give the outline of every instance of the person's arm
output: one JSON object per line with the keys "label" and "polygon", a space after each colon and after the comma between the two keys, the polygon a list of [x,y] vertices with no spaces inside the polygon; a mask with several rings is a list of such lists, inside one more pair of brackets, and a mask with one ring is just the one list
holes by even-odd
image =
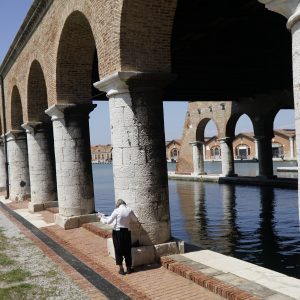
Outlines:
{"label": "person's arm", "polygon": [[116,209],[112,212],[111,216],[107,217],[101,218],[101,222],[104,224],[110,224],[116,219],[117,215],[117,211]]}

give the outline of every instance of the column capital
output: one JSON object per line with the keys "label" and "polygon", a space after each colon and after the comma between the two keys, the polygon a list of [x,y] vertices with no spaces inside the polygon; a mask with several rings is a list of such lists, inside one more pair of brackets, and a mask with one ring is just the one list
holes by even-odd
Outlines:
{"label": "column capital", "polygon": [[191,141],[193,142],[189,142],[189,144],[194,145],[202,145],[205,143],[202,141]]}
{"label": "column capital", "polygon": [[45,111],[46,114],[50,116],[52,121],[62,119],[64,119],[64,113],[67,108],[75,107],[77,105],[75,104],[71,104],[65,103],[67,104],[55,104],[51,106],[46,110]]}
{"label": "column capital", "polygon": [[28,133],[32,134],[36,132],[36,130],[40,128],[43,124],[42,122],[36,122],[28,121],[21,125],[21,127],[25,129],[26,133]]}
{"label": "column capital", "polygon": [[23,130],[13,130],[9,131],[5,134],[7,138],[7,142],[12,140],[16,140],[19,137],[23,135],[24,135],[25,131]]}
{"label": "column capital", "polygon": [[81,103],[77,104],[71,103],[68,103],[64,104],[55,104],[51,106],[46,110],[45,111],[46,114],[50,116],[52,121],[64,119],[66,114],[68,115],[73,114],[79,114],[77,115],[87,114],[87,115],[97,106],[96,104],[88,103]]}
{"label": "column capital", "polygon": [[121,71],[113,74],[93,84],[98,90],[106,92],[108,98],[119,94],[126,93],[133,90],[135,91],[147,89],[160,89],[166,86],[175,79],[176,75],[169,73],[160,73],[129,71]]}
{"label": "column capital", "polygon": [[221,143],[223,142],[224,143],[229,142],[233,140],[233,138],[229,137],[224,137],[216,139]]}
{"label": "column capital", "polygon": [[300,8],[299,6],[300,0],[257,0],[260,2],[265,5],[266,8],[282,15],[288,19],[287,25],[288,29],[291,29],[294,24],[299,20],[300,14]]}

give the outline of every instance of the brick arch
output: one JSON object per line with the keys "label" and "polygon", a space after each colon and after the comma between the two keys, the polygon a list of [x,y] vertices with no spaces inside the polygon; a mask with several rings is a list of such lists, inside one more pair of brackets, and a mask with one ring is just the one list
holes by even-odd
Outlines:
{"label": "brick arch", "polygon": [[136,0],[123,0],[120,27],[120,57],[122,70],[171,72],[171,39],[175,12],[177,4],[177,0],[158,0],[154,1]]}
{"label": "brick arch", "polygon": [[217,135],[218,137],[220,133],[219,126],[218,122],[216,121],[212,118],[203,118],[198,124],[196,131],[196,141],[200,141],[204,142],[204,138],[205,138],[204,134],[206,126],[210,120],[211,121],[215,124],[215,125],[217,129]]}
{"label": "brick arch", "polygon": [[31,64],[28,78],[27,93],[27,107],[28,121],[44,121],[49,118],[44,112],[48,107],[48,100],[46,83],[43,70],[40,64],[36,59]]}
{"label": "brick arch", "polygon": [[99,74],[98,69],[98,59],[96,45],[92,29],[88,20],[82,12],[78,11],[74,11],[69,15],[64,24],[60,37],[57,55],[56,80],[57,103],[75,103],[90,100],[92,96],[92,82],[99,80],[92,74]]}
{"label": "brick arch", "polygon": [[23,110],[21,98],[18,87],[15,85],[14,85],[12,90],[11,99],[11,122],[10,126],[12,130],[20,130],[24,129],[20,126],[23,124]]}
{"label": "brick arch", "polygon": [[253,129],[254,127],[254,123],[251,115],[250,115],[246,113],[243,112],[239,113],[235,113],[231,115],[226,124],[226,128],[225,133],[227,137],[235,138],[235,129],[238,121],[242,115],[246,115],[250,120],[252,124]]}

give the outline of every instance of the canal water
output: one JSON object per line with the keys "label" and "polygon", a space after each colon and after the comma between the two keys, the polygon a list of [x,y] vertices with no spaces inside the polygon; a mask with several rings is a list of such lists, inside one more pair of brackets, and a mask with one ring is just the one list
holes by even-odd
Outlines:
{"label": "canal water", "polygon": [[[296,190],[267,187],[243,186],[238,186],[226,184],[207,183],[169,180],[169,188],[172,234],[174,236],[204,249],[208,249],[244,260],[300,279],[300,237],[298,211],[298,199]],[[96,204],[96,209],[105,213],[110,214],[114,207],[114,196],[112,166],[108,164],[94,164],[93,169]],[[236,172],[240,175],[257,175],[257,163],[237,163]],[[220,173],[221,166],[219,162],[206,163],[206,171],[213,173]],[[294,163],[276,162],[273,167],[294,165]],[[169,171],[174,170],[176,164],[168,164]],[[280,173],[280,176],[289,177],[290,174]]]}

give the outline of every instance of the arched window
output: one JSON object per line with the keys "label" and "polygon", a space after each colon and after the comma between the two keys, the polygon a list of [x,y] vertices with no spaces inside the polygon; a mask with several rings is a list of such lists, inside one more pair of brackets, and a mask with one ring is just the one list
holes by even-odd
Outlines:
{"label": "arched window", "polygon": [[175,148],[174,147],[171,151],[171,160],[177,161],[179,155],[179,151]]}
{"label": "arched window", "polygon": [[221,150],[219,146],[214,146],[216,147],[212,147],[211,150],[211,159],[220,159],[221,157]]}

